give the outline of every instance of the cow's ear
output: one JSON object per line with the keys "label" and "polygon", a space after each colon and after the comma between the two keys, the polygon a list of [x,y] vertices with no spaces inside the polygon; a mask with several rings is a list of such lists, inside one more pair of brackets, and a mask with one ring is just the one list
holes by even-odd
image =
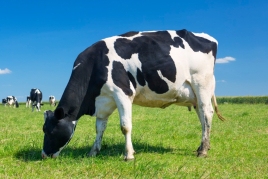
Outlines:
{"label": "cow's ear", "polygon": [[61,107],[57,108],[54,112],[54,116],[57,117],[55,118],[59,120],[64,118],[65,116],[64,109]]}

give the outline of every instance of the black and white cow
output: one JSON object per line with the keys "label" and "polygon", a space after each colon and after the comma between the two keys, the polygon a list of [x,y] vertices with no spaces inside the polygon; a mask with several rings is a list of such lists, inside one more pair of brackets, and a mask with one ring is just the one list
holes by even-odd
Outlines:
{"label": "black and white cow", "polygon": [[34,107],[36,107],[37,111],[40,111],[41,107],[42,103],[41,105],[42,99],[42,94],[41,90],[34,88],[35,89],[31,89],[30,94],[30,99],[32,102],[32,112],[34,111]]}
{"label": "black and white cow", "polygon": [[15,96],[8,96],[6,97],[6,101],[5,105],[9,105],[11,107],[13,104],[14,108],[17,107],[18,109],[19,105],[19,104]]}
{"label": "black and white cow", "polygon": [[51,96],[53,95],[49,96],[49,100],[50,106],[56,106],[56,101],[55,96]]}
{"label": "black and white cow", "polygon": [[30,107],[31,103],[31,99],[30,96],[27,96],[26,99],[26,107]]}
{"label": "black and white cow", "polygon": [[206,156],[207,152],[210,148],[210,133],[213,114],[214,112],[212,104],[213,103],[217,114],[220,119],[225,120],[219,113],[214,93],[215,87],[214,67],[215,63],[217,48],[217,41],[212,37],[203,33],[193,33],[186,30],[180,30],[176,31],[159,31],[137,32],[129,32],[125,34],[104,39],[94,44],[79,54],[74,64],[71,76],[57,107],[54,112],[48,110],[44,114],[45,122],[43,126],[44,136],[44,142],[42,156],[44,159],[48,156],[57,157],[63,148],[66,146],[73,136],[78,119],[84,114],[96,116],[96,139],[88,156],[94,156],[100,151],[103,134],[107,125],[108,118],[117,107],[120,115],[120,120],[121,130],[125,137],[125,160],[134,159],[134,151],[131,137],[132,127],[132,104],[136,104],[147,107],[154,107],[165,108],[172,104],[189,107],[194,106],[200,120],[202,128],[202,138],[201,143],[197,150],[198,156]]}

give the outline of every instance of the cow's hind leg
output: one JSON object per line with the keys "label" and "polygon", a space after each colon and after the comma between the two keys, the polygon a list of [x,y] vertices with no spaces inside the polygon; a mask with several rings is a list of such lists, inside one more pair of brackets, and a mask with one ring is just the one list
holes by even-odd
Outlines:
{"label": "cow's hind leg", "polygon": [[211,99],[213,94],[214,94],[215,84],[215,80],[213,75],[203,75],[197,76],[197,75],[193,77],[193,81],[192,85],[194,89],[196,95],[197,101],[196,111],[200,120],[202,128],[202,136],[201,143],[197,150],[197,151],[199,157],[206,156],[207,152],[210,148],[210,130],[211,132],[212,119],[214,111],[212,105]]}

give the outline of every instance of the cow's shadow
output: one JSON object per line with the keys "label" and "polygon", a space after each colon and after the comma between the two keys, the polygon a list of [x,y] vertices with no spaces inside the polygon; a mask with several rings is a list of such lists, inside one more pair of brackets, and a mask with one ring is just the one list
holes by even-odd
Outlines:
{"label": "cow's shadow", "polygon": [[[156,145],[152,145],[145,143],[134,143],[134,148],[136,152],[136,156],[142,153],[156,153],[161,154],[170,153],[174,153],[174,155],[193,155],[193,154],[189,149],[185,149],[175,148],[177,149]],[[119,143],[121,144],[113,144],[111,145],[103,144],[100,152],[96,157],[100,159],[105,159],[105,158],[117,156],[120,157],[124,155],[124,147],[125,149],[124,143]],[[87,153],[88,154],[91,148],[91,146],[79,147],[80,148],[72,147],[68,147],[68,146],[61,152],[60,157],[63,158],[67,157],[70,158],[75,159],[79,159],[88,157]],[[42,160],[41,155],[41,149],[39,148],[33,148],[29,149],[24,149],[19,151],[14,155],[18,159],[26,162],[31,161],[38,161]]]}

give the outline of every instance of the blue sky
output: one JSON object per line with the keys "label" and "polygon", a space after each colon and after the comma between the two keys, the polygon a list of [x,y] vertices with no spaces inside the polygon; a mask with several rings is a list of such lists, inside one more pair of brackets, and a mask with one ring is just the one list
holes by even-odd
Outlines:
{"label": "blue sky", "polygon": [[63,1],[45,0],[47,1],[10,0],[0,2],[0,98],[10,95],[16,96],[20,102],[24,102],[31,88],[39,88],[43,93],[43,100],[48,101],[49,95],[54,95],[59,100],[69,79],[74,61],[79,53],[98,40],[111,36],[134,30],[140,31],[149,30],[176,30],[185,29],[195,32],[205,32],[217,39],[219,43],[215,72],[216,80],[216,96],[243,96],[252,95],[257,96],[268,95],[268,19],[268,0],[255,1],[251,0],[226,0],[222,1],[204,0],[200,1],[194,0],[182,1],[178,0],[152,1],[139,0],[133,1],[125,1],[121,0],[113,1],[85,1],[71,1],[67,0]]}

